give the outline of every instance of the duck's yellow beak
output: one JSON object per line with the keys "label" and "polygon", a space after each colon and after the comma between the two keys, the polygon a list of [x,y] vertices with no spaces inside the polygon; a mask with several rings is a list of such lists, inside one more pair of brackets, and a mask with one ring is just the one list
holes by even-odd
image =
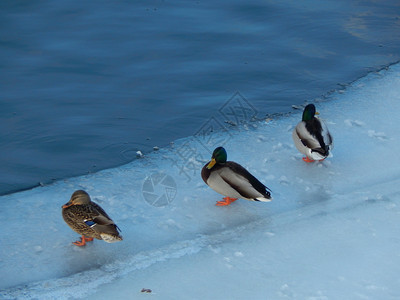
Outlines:
{"label": "duck's yellow beak", "polygon": [[320,115],[320,113],[319,112],[315,112],[315,115]]}
{"label": "duck's yellow beak", "polygon": [[61,207],[63,208],[67,208],[73,205],[72,202],[68,202]]}
{"label": "duck's yellow beak", "polygon": [[207,164],[207,169],[211,169],[216,163],[216,162],[215,158],[212,158],[212,159],[208,165]]}

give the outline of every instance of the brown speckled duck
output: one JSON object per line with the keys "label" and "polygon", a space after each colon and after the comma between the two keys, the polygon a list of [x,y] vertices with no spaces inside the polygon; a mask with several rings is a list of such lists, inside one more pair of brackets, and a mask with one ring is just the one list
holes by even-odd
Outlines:
{"label": "brown speckled duck", "polygon": [[237,163],[232,161],[227,161],[227,155],[226,150],[222,147],[217,147],[213,152],[211,161],[204,166],[201,172],[202,178],[207,185],[217,192],[225,196],[223,201],[218,201],[216,205],[219,206],[223,206],[228,205],[239,198],[254,201],[258,201],[267,202],[272,200],[269,188],[263,184],[243,167]]}
{"label": "brown speckled duck", "polygon": [[82,190],[78,190],[73,193],[69,202],[62,206],[62,216],[66,223],[76,232],[82,235],[81,240],[72,243],[78,246],[84,246],[89,241],[93,241],[94,238],[110,243],[123,240],[119,233],[120,229],[100,206],[92,201],[88,193]]}

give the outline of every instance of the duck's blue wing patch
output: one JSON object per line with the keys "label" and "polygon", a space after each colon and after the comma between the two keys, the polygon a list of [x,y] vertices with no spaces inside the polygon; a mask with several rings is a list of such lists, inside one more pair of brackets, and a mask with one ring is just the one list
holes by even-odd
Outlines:
{"label": "duck's blue wing patch", "polygon": [[91,228],[95,226],[96,224],[94,221],[90,220],[84,220],[84,223],[90,227],[91,227]]}

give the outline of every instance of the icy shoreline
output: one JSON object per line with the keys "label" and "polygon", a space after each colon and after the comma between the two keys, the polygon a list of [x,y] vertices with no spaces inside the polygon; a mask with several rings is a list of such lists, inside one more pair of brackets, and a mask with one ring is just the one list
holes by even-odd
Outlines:
{"label": "icy shoreline", "polygon": [[[58,182],[52,185],[2,197],[0,223],[2,227],[0,272],[9,275],[2,281],[0,293],[1,298],[39,299],[86,297],[106,298],[141,297],[141,288],[152,288],[152,296],[162,299],[260,298],[361,299],[394,299],[400,296],[400,263],[398,234],[400,159],[395,150],[399,146],[400,68],[398,64],[355,82],[344,91],[331,94],[327,100],[315,104],[332,132],[335,144],[332,157],[322,163],[304,164],[291,141],[291,130],[298,121],[301,112],[266,123],[257,123],[257,128],[216,133],[213,139],[225,141],[229,159],[241,163],[273,190],[274,200],[270,203],[257,203],[240,200],[225,208],[215,207],[215,201],[221,197],[204,185],[199,174],[203,160],[210,158],[207,150],[198,146],[198,140],[190,138],[177,141],[173,149],[162,149],[128,165]],[[107,210],[122,230],[125,241],[111,245],[97,241],[82,250],[70,245],[76,236],[62,221],[60,208],[74,190],[83,187]],[[151,206],[142,193],[145,181],[161,171],[170,176],[176,184],[175,196],[162,207]],[[186,165],[190,179],[174,163],[178,148],[188,144],[198,151],[192,161],[193,170]]]}

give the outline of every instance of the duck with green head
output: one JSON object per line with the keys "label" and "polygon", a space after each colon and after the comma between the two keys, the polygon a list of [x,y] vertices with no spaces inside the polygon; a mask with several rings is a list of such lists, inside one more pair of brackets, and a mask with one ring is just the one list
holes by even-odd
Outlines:
{"label": "duck with green head", "polygon": [[263,184],[243,167],[237,163],[232,161],[227,161],[227,155],[226,150],[222,147],[218,147],[213,152],[211,161],[206,164],[202,169],[201,174],[202,178],[207,185],[217,192],[225,196],[223,201],[218,201],[216,205],[219,206],[223,206],[228,205],[239,198],[242,198],[247,200],[267,202],[272,200],[271,196],[270,189]]}
{"label": "duck with green head", "polygon": [[323,161],[329,155],[329,151],[332,149],[333,143],[332,137],[324,122],[323,122],[314,115],[318,114],[314,104],[308,104],[303,111],[302,121],[297,124],[292,133],[292,138],[297,149],[307,157],[302,157],[305,162]]}
{"label": "duck with green head", "polygon": [[89,194],[82,190],[78,190],[73,193],[69,202],[62,206],[62,216],[68,226],[76,232],[82,235],[81,240],[72,243],[78,246],[84,246],[89,241],[93,241],[94,238],[111,243],[122,240],[123,239],[118,232],[120,229],[100,206],[91,200]]}

